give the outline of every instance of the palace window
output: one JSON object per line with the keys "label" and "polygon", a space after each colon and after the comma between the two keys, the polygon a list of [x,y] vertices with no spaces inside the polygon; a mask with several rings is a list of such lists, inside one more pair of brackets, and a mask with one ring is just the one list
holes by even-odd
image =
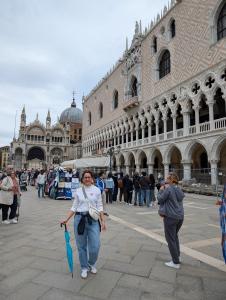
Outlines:
{"label": "palace window", "polygon": [[171,38],[175,37],[176,33],[175,19],[174,21],[174,18],[171,22],[170,27]]}
{"label": "palace window", "polygon": [[88,124],[90,127],[92,123],[92,119],[91,112],[89,112],[88,117]]}
{"label": "palace window", "polygon": [[217,36],[218,40],[222,39],[222,38],[226,37],[226,2],[222,9],[219,15],[217,23]]}
{"label": "palace window", "polygon": [[165,50],[160,60],[159,67],[159,79],[163,78],[165,76],[169,73],[170,73],[171,69],[170,52],[167,50]]}
{"label": "palace window", "polygon": [[102,102],[100,102],[99,107],[99,117],[102,118],[103,118],[103,106]]}
{"label": "palace window", "polygon": [[158,37],[154,36],[152,41],[152,45],[153,53],[157,53],[157,38]]}
{"label": "palace window", "polygon": [[113,109],[116,109],[118,106],[118,92],[116,89],[113,96]]}
{"label": "palace window", "polygon": [[137,82],[138,84],[137,79],[134,75],[131,80],[130,87],[131,96],[134,97],[138,95],[137,88]]}

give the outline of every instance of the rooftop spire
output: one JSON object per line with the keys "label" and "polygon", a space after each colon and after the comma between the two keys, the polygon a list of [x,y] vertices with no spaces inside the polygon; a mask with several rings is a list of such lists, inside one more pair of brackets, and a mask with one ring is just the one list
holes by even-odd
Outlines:
{"label": "rooftop spire", "polygon": [[74,100],[75,91],[73,91],[73,100],[71,104],[71,107],[76,107],[75,98]]}

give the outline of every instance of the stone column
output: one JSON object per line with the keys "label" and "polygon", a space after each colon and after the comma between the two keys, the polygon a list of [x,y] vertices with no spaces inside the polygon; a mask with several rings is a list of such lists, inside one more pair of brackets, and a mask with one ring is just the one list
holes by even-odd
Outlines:
{"label": "stone column", "polygon": [[159,120],[157,120],[156,122],[155,120],[156,128],[156,141],[159,141]]}
{"label": "stone column", "polygon": [[214,112],[213,108],[214,104],[212,101],[208,103],[209,109],[209,118],[210,126],[210,130],[214,130]]}
{"label": "stone column", "polygon": [[163,119],[164,127],[164,140],[168,139],[167,138],[167,118],[165,118]]}
{"label": "stone column", "polygon": [[152,129],[152,124],[150,121],[148,124],[148,135],[149,141],[151,141]]}
{"label": "stone column", "polygon": [[142,126],[142,140],[144,140],[145,136],[145,126]]}
{"label": "stone column", "polygon": [[189,123],[190,119],[189,117],[189,113],[190,112],[186,111],[184,112],[183,113],[183,128],[184,136],[190,135],[189,134],[189,129],[190,125]]}
{"label": "stone column", "polygon": [[138,129],[136,129],[136,140],[137,142],[139,137],[138,134]]}
{"label": "stone column", "polygon": [[168,176],[169,172],[169,163],[164,163],[164,178],[166,178]]}
{"label": "stone column", "polygon": [[175,114],[172,116],[173,120],[173,136],[175,139],[176,135],[176,114]]}
{"label": "stone column", "polygon": [[153,174],[154,170],[153,166],[155,165],[152,164],[148,164],[148,174]]}
{"label": "stone column", "polygon": [[183,167],[184,171],[183,178],[185,180],[190,180],[191,178],[191,162],[181,162],[183,163]]}
{"label": "stone column", "polygon": [[196,107],[195,110],[195,119],[196,129],[196,133],[199,133],[200,132],[199,121],[199,107]]}
{"label": "stone column", "polygon": [[128,146],[128,130],[126,133],[126,146]]}
{"label": "stone column", "polygon": [[126,169],[126,174],[129,174],[129,165],[125,165]]}
{"label": "stone column", "polygon": [[121,172],[120,165],[117,165],[117,172],[120,173]]}
{"label": "stone column", "polygon": [[211,185],[217,185],[218,183],[218,161],[214,160],[213,160],[209,163],[211,163]]}
{"label": "stone column", "polygon": [[136,171],[139,175],[140,173],[140,164],[136,164]]}

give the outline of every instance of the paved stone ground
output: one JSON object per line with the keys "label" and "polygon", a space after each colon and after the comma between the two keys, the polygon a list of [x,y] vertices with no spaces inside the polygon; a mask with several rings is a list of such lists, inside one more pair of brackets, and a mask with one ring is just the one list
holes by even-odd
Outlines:
{"label": "paved stone ground", "polygon": [[[107,222],[108,230],[102,234],[102,245],[98,265],[99,271],[97,275],[89,275],[87,280],[80,279],[78,260],[76,251],[74,248],[74,279],[69,274],[65,255],[64,234],[58,222],[66,217],[67,210],[71,205],[71,201],[57,201],[46,198],[41,200],[37,198],[35,188],[30,188],[28,192],[24,193],[20,219],[18,224],[4,225],[0,223],[0,300],[37,300],[68,300],[115,299],[131,300],[139,299],[143,300],[152,299],[156,300],[189,299],[223,300],[226,296],[226,272],[220,270],[189,256],[182,254],[183,263],[180,270],[174,270],[164,266],[164,262],[170,259],[167,246],[161,242],[135,230],[137,226],[163,237],[162,222],[157,213],[156,209],[133,207],[122,204],[116,204],[108,206],[108,210],[112,218],[116,216],[126,223],[116,222],[109,218]],[[197,195],[188,195],[185,201],[185,210],[186,214],[185,223],[181,232],[181,240],[182,244],[192,249],[198,250],[202,254],[215,259],[222,260],[218,239],[220,234],[218,222],[218,214],[214,198]],[[72,221],[69,228],[71,233],[72,244],[74,244]],[[134,229],[128,226],[127,222],[134,224]]]}

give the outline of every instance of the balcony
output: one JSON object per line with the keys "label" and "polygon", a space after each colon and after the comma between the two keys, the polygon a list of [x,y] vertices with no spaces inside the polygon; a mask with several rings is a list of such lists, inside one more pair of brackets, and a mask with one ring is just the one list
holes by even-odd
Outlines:
{"label": "balcony", "polygon": [[124,111],[128,111],[130,109],[135,107],[139,105],[138,96],[134,96],[134,97],[129,98],[129,100],[126,100],[123,105],[123,109]]}

